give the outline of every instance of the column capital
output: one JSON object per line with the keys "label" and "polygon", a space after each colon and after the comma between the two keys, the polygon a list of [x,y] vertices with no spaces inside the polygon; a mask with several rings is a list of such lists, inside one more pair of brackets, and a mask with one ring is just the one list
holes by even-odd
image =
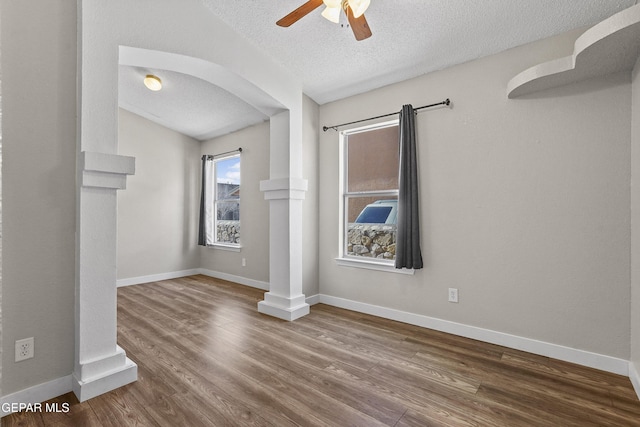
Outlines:
{"label": "column capital", "polygon": [[300,178],[280,178],[274,179],[260,181],[260,190],[266,194],[264,196],[266,200],[286,199],[303,200],[305,199],[305,194],[308,188],[308,181]]}
{"label": "column capital", "polygon": [[126,189],[126,176],[135,174],[135,158],[126,156],[86,151],[81,151],[79,159],[79,167],[81,171],[81,187],[93,187],[109,189]]}

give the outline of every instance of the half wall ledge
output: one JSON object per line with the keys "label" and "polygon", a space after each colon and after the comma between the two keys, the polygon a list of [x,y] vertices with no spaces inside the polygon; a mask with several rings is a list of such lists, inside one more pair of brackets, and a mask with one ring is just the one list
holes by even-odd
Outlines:
{"label": "half wall ledge", "polygon": [[640,4],[626,9],[601,22],[588,30],[575,41],[573,54],[565,57],[543,63],[525,70],[510,80],[507,86],[508,98],[513,98],[545,90],[623,71],[631,70],[640,54]]}

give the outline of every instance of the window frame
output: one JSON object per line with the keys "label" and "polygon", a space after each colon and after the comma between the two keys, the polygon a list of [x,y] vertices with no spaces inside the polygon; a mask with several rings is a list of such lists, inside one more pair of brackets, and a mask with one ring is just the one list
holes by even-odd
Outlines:
{"label": "window frame", "polygon": [[[213,195],[212,199],[214,240],[209,246],[210,247],[234,251],[238,251],[241,249],[242,235],[242,231],[240,234],[240,243],[231,243],[218,241],[218,222],[223,220],[218,220],[218,204],[221,203],[238,202],[238,223],[241,223],[242,213],[240,196],[236,199],[218,199],[218,163],[227,160],[234,158],[237,158],[240,163],[240,173],[242,170],[241,152],[237,152],[213,157]],[[239,189],[242,189],[242,179],[240,179]]]}
{"label": "window frame", "polygon": [[339,245],[338,256],[335,260],[338,265],[343,266],[369,269],[373,270],[413,275],[414,271],[411,269],[395,269],[394,260],[384,260],[373,258],[349,255],[347,253],[348,215],[348,202],[350,198],[365,197],[394,197],[397,199],[399,195],[399,189],[391,190],[360,191],[348,192],[348,137],[351,135],[399,125],[399,119],[393,119],[351,129],[340,131],[339,136],[339,143],[340,147],[339,154],[339,214]]}

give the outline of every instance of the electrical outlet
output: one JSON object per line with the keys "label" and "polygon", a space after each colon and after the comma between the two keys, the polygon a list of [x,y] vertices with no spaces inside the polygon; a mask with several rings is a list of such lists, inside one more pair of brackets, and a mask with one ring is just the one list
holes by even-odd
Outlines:
{"label": "electrical outlet", "polygon": [[449,288],[448,293],[448,300],[449,302],[458,303],[458,289],[456,288]]}
{"label": "electrical outlet", "polygon": [[242,266],[245,267],[246,265],[246,258],[242,258]]}
{"label": "electrical outlet", "polygon": [[15,362],[18,362],[29,359],[34,357],[34,337],[24,339],[15,341]]}

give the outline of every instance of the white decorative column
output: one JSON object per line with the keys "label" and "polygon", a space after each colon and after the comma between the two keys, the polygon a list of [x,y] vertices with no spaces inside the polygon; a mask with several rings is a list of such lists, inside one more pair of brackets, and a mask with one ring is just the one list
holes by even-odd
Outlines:
{"label": "white decorative column", "polygon": [[309,313],[309,307],[302,292],[302,205],[307,189],[307,181],[301,178],[301,140],[299,134],[300,122],[294,122],[291,112],[287,111],[271,117],[270,144],[270,180],[261,181],[260,188],[270,205],[270,290],[265,295],[265,299],[258,303],[258,311],[285,320],[292,321]]}
{"label": "white decorative column", "polygon": [[76,243],[77,249],[75,357],[73,379],[73,391],[81,402],[136,380],[137,376],[137,365],[125,356],[125,352],[116,344],[117,332],[116,242],[117,226],[117,190],[126,188],[126,176],[134,173],[136,159],[119,155],[82,151],[78,160],[79,181]]}

